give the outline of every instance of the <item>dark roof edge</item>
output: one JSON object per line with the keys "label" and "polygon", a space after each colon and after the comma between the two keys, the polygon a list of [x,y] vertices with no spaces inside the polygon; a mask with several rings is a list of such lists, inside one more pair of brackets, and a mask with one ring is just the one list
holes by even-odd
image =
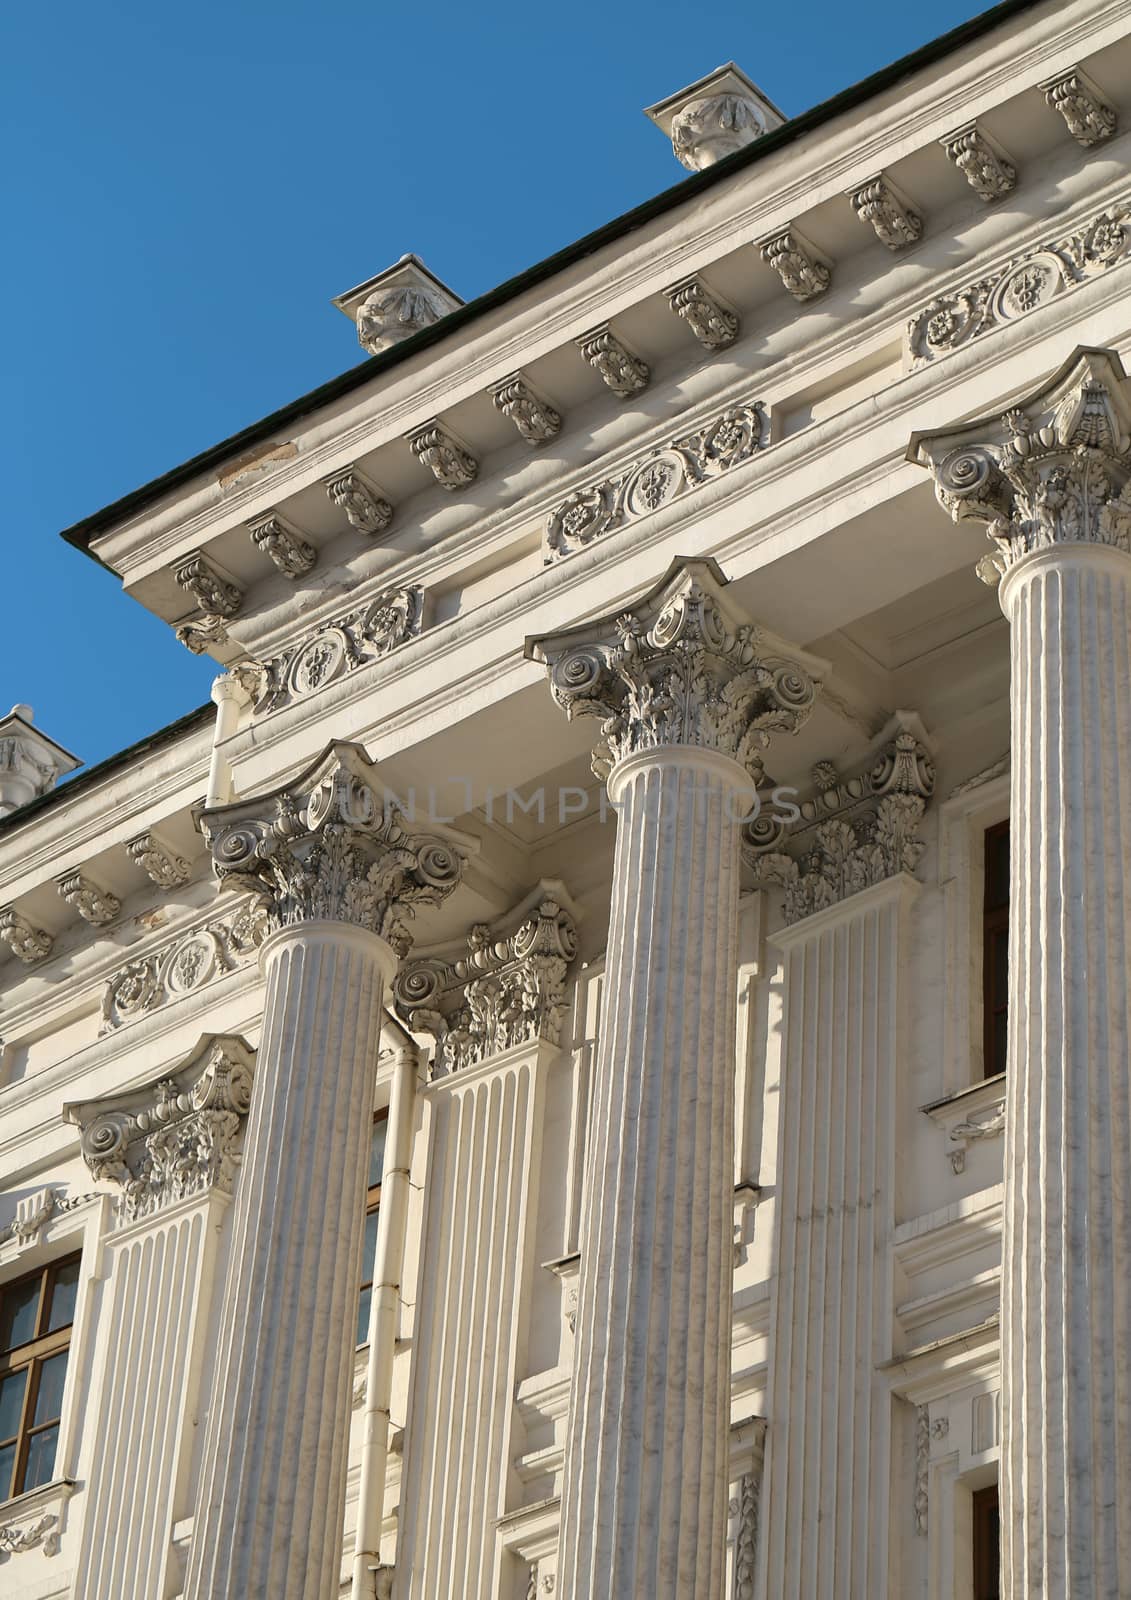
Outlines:
{"label": "dark roof edge", "polygon": [[770,132],[701,173],[694,174],[448,314],[438,322],[376,356],[361,363],[64,530],[60,536],[104,565],[89,547],[92,539],[201,473],[249,447],[266,441],[279,429],[337,399],[548,278],[836,117],[1036,4],[1041,0],[1003,0],[997,5],[922,46]]}
{"label": "dark roof edge", "polygon": [[208,702],[96,764],[0,819],[0,835],[38,815],[53,805],[88,787],[150,752],[173,742],[197,723],[205,723],[215,715],[214,705]]}

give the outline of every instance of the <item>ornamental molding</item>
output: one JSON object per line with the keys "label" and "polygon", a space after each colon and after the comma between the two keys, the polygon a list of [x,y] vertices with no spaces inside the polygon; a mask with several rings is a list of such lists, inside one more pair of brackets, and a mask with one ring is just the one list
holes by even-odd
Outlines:
{"label": "ornamental molding", "polygon": [[535,395],[521,375],[514,372],[492,387],[492,397],[495,407],[512,422],[523,440],[532,447],[536,447],[556,437],[562,428],[562,417],[558,411]]}
{"label": "ornamental molding", "polygon": [[431,1076],[435,1078],[466,1069],[516,1046],[538,1042],[557,1046],[567,1005],[566,982],[578,951],[574,903],[562,882],[544,879],[505,917],[493,925],[477,924],[469,930],[464,951],[457,956],[427,955],[404,964],[393,981],[392,996],[397,1015],[411,1031],[429,1034],[435,1045]]}
{"label": "ornamental molding", "polygon": [[634,605],[574,629],[527,641],[527,654],[548,666],[552,696],[568,716],[599,716],[603,724],[592,758],[593,771],[602,780],[628,755],[675,746],[690,746],[730,757],[758,780],[763,776],[763,755],[773,732],[795,732],[810,715],[826,666],[740,616],[723,594],[727,580],[713,559],[675,561],[661,582]]}
{"label": "ornamental molding", "polygon": [[576,339],[576,343],[584,358],[610,390],[620,399],[627,399],[645,389],[650,381],[650,369],[647,364],[633,355],[611,331],[606,322]]}
{"label": "ornamental molding", "polygon": [[229,643],[229,636],[224,617],[219,614],[204,616],[198,620],[186,622],[177,626],[175,632],[178,641],[193,653],[199,655],[207,653],[211,648]]}
{"label": "ornamental molding", "polygon": [[1070,133],[1086,149],[1112,138],[1117,128],[1117,114],[1096,86],[1078,66],[1040,84],[1049,106],[1060,113]]}
{"label": "ornamental molding", "polygon": [[386,531],[393,521],[394,508],[387,498],[365,480],[352,465],[330,475],[322,481],[331,504],[344,512],[351,527],[366,537],[374,537]]}
{"label": "ornamental molding", "polygon": [[214,979],[249,963],[255,958],[270,928],[264,907],[253,901],[186,933],[182,933],[147,954],[129,960],[109,976],[104,984],[101,1008],[101,1033],[108,1033],[204,987]]}
{"label": "ornamental molding", "polygon": [[243,592],[238,585],[227,579],[198,549],[173,563],[173,574],[178,585],[188,593],[209,620],[215,617],[230,618],[239,613],[243,603]]}
{"label": "ornamental molding", "polygon": [[764,1468],[766,1419],[754,1418],[755,1429],[752,1440],[753,1466],[739,1478],[737,1495],[730,1500],[728,1508],[734,1529],[734,1600],[754,1600],[760,1530],[760,1507]]}
{"label": "ornamental molding", "polygon": [[359,344],[370,354],[378,354],[441,320],[453,307],[449,301],[423,282],[403,284],[375,291],[362,302],[355,313]]}
{"label": "ornamental molding", "polygon": [[143,870],[152,882],[159,888],[171,889],[186,883],[191,875],[191,865],[153,832],[147,831],[126,842],[126,850],[132,862]]}
{"label": "ornamental molding", "polygon": [[1004,1136],[1006,1113],[1004,1092],[998,1099],[974,1112],[949,1130],[948,1138],[956,1147],[947,1151],[952,1172],[957,1176],[965,1172],[968,1149],[975,1143]]}
{"label": "ornamental molding", "polygon": [[45,931],[34,926],[12,906],[0,908],[0,938],[23,964],[30,966],[45,960],[51,955],[54,941],[52,936]]}
{"label": "ornamental molding", "polygon": [[61,876],[54,881],[63,900],[75,910],[85,921],[94,926],[103,926],[109,924],[121,913],[121,902],[115,895],[99,886],[79,870]]}
{"label": "ornamental molding", "polygon": [[578,488],[550,513],[546,523],[544,561],[547,565],[573,554],[603,536],[666,506],[702,484],[718,479],[752,458],[761,447],[767,429],[760,403],[734,405],[697,431],[677,437],[653,450],[618,474],[586,488]]}
{"label": "ornamental molding", "polygon": [[974,122],[940,141],[947,155],[978,196],[987,203],[992,203],[1013,191],[1017,184],[1018,174],[1015,165],[996,149]]}
{"label": "ornamental molding", "polygon": [[885,246],[894,252],[899,251],[916,242],[923,234],[923,219],[902,197],[887,178],[881,175],[848,192],[848,197],[859,219],[863,222],[871,225],[876,235]]}
{"label": "ornamental molding", "polygon": [[479,466],[478,460],[433,418],[407,434],[406,441],[419,462],[428,469],[439,484],[451,493],[472,484],[478,476]]}
{"label": "ornamental molding", "polygon": [[763,239],[758,246],[763,261],[777,272],[784,286],[797,301],[804,303],[824,293],[831,283],[831,269],[802,238],[796,229],[788,228]]}
{"label": "ornamental molding", "polygon": [[671,139],[674,153],[683,166],[693,172],[699,172],[762,136],[767,130],[767,120],[760,106],[752,97],[734,93],[722,93],[691,101],[678,111],[671,123]]}
{"label": "ornamental molding", "polygon": [[1024,557],[1039,550],[1083,543],[1131,551],[1131,408],[1122,361],[1114,351],[1082,348],[1076,351],[1047,384],[1001,415],[980,418],[951,429],[914,435],[907,457],[932,472],[938,501],[955,522],[970,520],[984,524],[993,550],[978,562],[978,575],[991,586]]}
{"label": "ornamental molding", "polygon": [[909,321],[907,329],[908,354],[919,363],[942,356],[1045,305],[1063,293],[1090,281],[1124,262],[1131,253],[1131,204],[1119,200],[1069,233],[1038,243],[996,270],[950,293],[935,297]]}
{"label": "ornamental molding", "polygon": [[382,659],[422,631],[425,593],[420,585],[404,585],[384,590],[363,606],[325,624],[276,657],[262,663],[249,663],[254,713],[269,714],[292,701],[305,699],[330,683],[370,663]]}
{"label": "ornamental molding", "polygon": [[0,1230],[0,1246],[13,1240],[19,1253],[37,1244],[44,1228],[55,1219],[78,1209],[97,1197],[91,1194],[67,1195],[62,1189],[45,1187],[21,1198],[17,1203],[15,1217],[8,1226]]}
{"label": "ornamental molding", "polygon": [[206,1035],[187,1061],[171,1073],[124,1094],[63,1106],[64,1119],[81,1129],[80,1151],[94,1180],[116,1186],[116,1220],[119,1227],[150,1216],[179,1201],[212,1190],[230,1196],[239,1160],[238,1139],[251,1103],[254,1054],[240,1037]]}
{"label": "ornamental molding", "polygon": [[41,1548],[47,1558],[58,1553],[60,1545],[59,1516],[48,1513],[31,1522],[9,1522],[0,1524],[0,1559]]}
{"label": "ornamental molding", "polygon": [[269,557],[278,570],[290,581],[295,581],[310,571],[316,564],[318,551],[281,517],[278,512],[272,510],[250,521],[248,527],[252,543]]}
{"label": "ornamental molding", "polygon": [[814,769],[815,793],[799,804],[800,817],[789,823],[777,809],[766,808],[743,827],[743,855],[758,882],[774,883],[785,889],[785,919],[788,926],[902,873],[914,873],[926,845],[918,831],[934,788],[935,772],[926,734],[916,714],[898,711],[882,732],[872,753],[857,773],[843,778],[831,762],[821,761]]}
{"label": "ornamental molding", "polygon": [[272,930],[319,920],[342,921],[377,933],[402,957],[412,945],[408,925],[419,907],[438,905],[461,881],[467,856],[477,847],[474,839],[438,825],[426,833],[412,831],[402,809],[358,745],[334,741],[306,770],[278,789],[213,808],[198,808],[194,814],[211,852],[221,886],[249,891],[263,904]]}
{"label": "ornamental molding", "polygon": [[698,276],[692,275],[664,291],[671,308],[687,325],[694,336],[703,347],[713,352],[726,347],[733,343],[739,332],[739,318],[713,295]]}

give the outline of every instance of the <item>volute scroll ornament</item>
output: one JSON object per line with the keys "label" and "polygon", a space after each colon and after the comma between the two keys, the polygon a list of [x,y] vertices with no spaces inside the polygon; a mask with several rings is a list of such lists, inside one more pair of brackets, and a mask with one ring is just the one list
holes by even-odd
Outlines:
{"label": "volute scroll ornament", "polygon": [[984,524],[993,549],[978,563],[978,576],[993,586],[1021,559],[1036,551],[1080,542],[1131,551],[1131,408],[1123,366],[1115,351],[1079,349],[1048,384],[1000,416],[983,418],[954,429],[915,435],[908,450],[909,459],[931,470],[939,503],[956,522],[969,519]]}
{"label": "volute scroll ornament", "polygon": [[403,956],[412,944],[408,925],[419,907],[439,904],[457,887],[474,841],[445,827],[417,833],[358,746],[335,742],[303,773],[286,786],[265,795],[197,812],[197,820],[212,853],[214,868],[221,885],[249,891],[262,900],[272,929],[321,920],[344,921],[375,932]]}
{"label": "volute scroll ornament", "polygon": [[808,717],[817,697],[824,663],[802,655],[756,626],[738,619],[721,596],[725,579],[713,560],[676,561],[663,581],[631,609],[563,633],[528,642],[527,652],[548,665],[552,695],[568,716],[598,716],[603,723],[592,759],[594,773],[604,779],[627,755],[672,746],[691,746],[729,756],[757,780],[762,775],[763,755],[773,731],[795,732]]}

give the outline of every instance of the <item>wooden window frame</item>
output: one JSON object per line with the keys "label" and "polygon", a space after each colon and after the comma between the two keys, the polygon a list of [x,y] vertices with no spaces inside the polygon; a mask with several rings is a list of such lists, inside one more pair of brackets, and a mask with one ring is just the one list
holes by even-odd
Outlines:
{"label": "wooden window frame", "polygon": [[[379,1211],[382,1185],[380,1181],[367,1189],[365,1212],[366,1218],[373,1213]],[[388,1122],[388,1108],[382,1108],[375,1113],[372,1120],[372,1128],[382,1122]],[[373,1281],[371,1276],[362,1280],[358,1289],[358,1301],[368,1288],[372,1297]],[[364,1263],[363,1270],[372,1272],[373,1262]],[[362,1348],[366,1341],[362,1341],[356,1348]]]}
{"label": "wooden window frame", "polygon": [[17,1433],[0,1441],[0,1445],[17,1444],[12,1478],[9,1486],[0,1485],[0,1504],[24,1492],[28,1456],[32,1440],[39,1434],[60,1426],[61,1417],[54,1417],[38,1424],[33,1423],[43,1365],[49,1359],[70,1348],[74,1324],[74,1319],[52,1332],[44,1331],[60,1270],[81,1261],[81,1251],[48,1262],[37,1269],[0,1284],[0,1304],[13,1290],[39,1279],[39,1292],[35,1320],[36,1334],[31,1340],[0,1353],[0,1380],[24,1369],[28,1372]]}
{"label": "wooden window frame", "polygon": [[[971,1501],[972,1559],[973,1600],[1000,1600],[1000,1514],[998,1485],[994,1483],[972,1493]],[[996,1538],[991,1530],[995,1522],[997,1526]]]}
{"label": "wooden window frame", "polygon": [[982,990],[983,1020],[983,1076],[987,1078],[996,1076],[1005,1070],[1006,1062],[997,1060],[995,1054],[995,1018],[1003,1012],[1008,1018],[1008,980],[1004,999],[996,994],[994,980],[993,943],[998,935],[1004,933],[1008,936],[1009,916],[1009,897],[1000,905],[989,907],[991,876],[989,869],[991,854],[1001,837],[1009,838],[1010,822],[1008,818],[984,829],[983,846]]}

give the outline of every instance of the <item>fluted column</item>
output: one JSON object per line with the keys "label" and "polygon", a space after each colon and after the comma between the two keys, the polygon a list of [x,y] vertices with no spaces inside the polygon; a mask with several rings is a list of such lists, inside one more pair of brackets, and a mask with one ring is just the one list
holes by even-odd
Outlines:
{"label": "fluted column", "polygon": [[1001,579],[1001,602],[1011,628],[1012,799],[1009,1010],[1002,1291],[1002,1593],[1010,1599],[1118,1600],[1131,1588],[1131,1280],[1125,1267],[1131,1250],[1131,768],[1131,554],[1131,408],[1121,363],[1108,351],[1079,351],[1046,387],[1001,420],[985,419],[914,445],[935,473],[940,499],[953,515],[987,522],[994,547],[982,570]]}
{"label": "fluted column", "polygon": [[419,904],[435,903],[456,885],[461,859],[449,840],[410,834],[393,813],[386,814],[374,773],[357,747],[337,745],[294,783],[271,795],[204,811],[200,819],[220,877],[263,894],[276,927],[261,950],[265,977],[264,1021],[242,1170],[234,1201],[230,1260],[185,1594],[188,1600],[332,1600],[339,1590],[351,1398],[350,1387],[374,1084],[384,991],[408,938],[403,919]]}
{"label": "fluted column", "polygon": [[562,1600],[722,1600],[726,1562],[733,1203],[733,1090],[738,918],[739,831],[772,729],[795,730],[813,704],[815,663],[786,657],[769,637],[737,619],[721,592],[721,574],[712,562],[681,563],[632,612],[537,643],[556,699],[572,714],[597,714],[605,721],[593,761],[618,812],[612,904],[582,1227],[575,1357],[565,1460],[559,1575]]}

